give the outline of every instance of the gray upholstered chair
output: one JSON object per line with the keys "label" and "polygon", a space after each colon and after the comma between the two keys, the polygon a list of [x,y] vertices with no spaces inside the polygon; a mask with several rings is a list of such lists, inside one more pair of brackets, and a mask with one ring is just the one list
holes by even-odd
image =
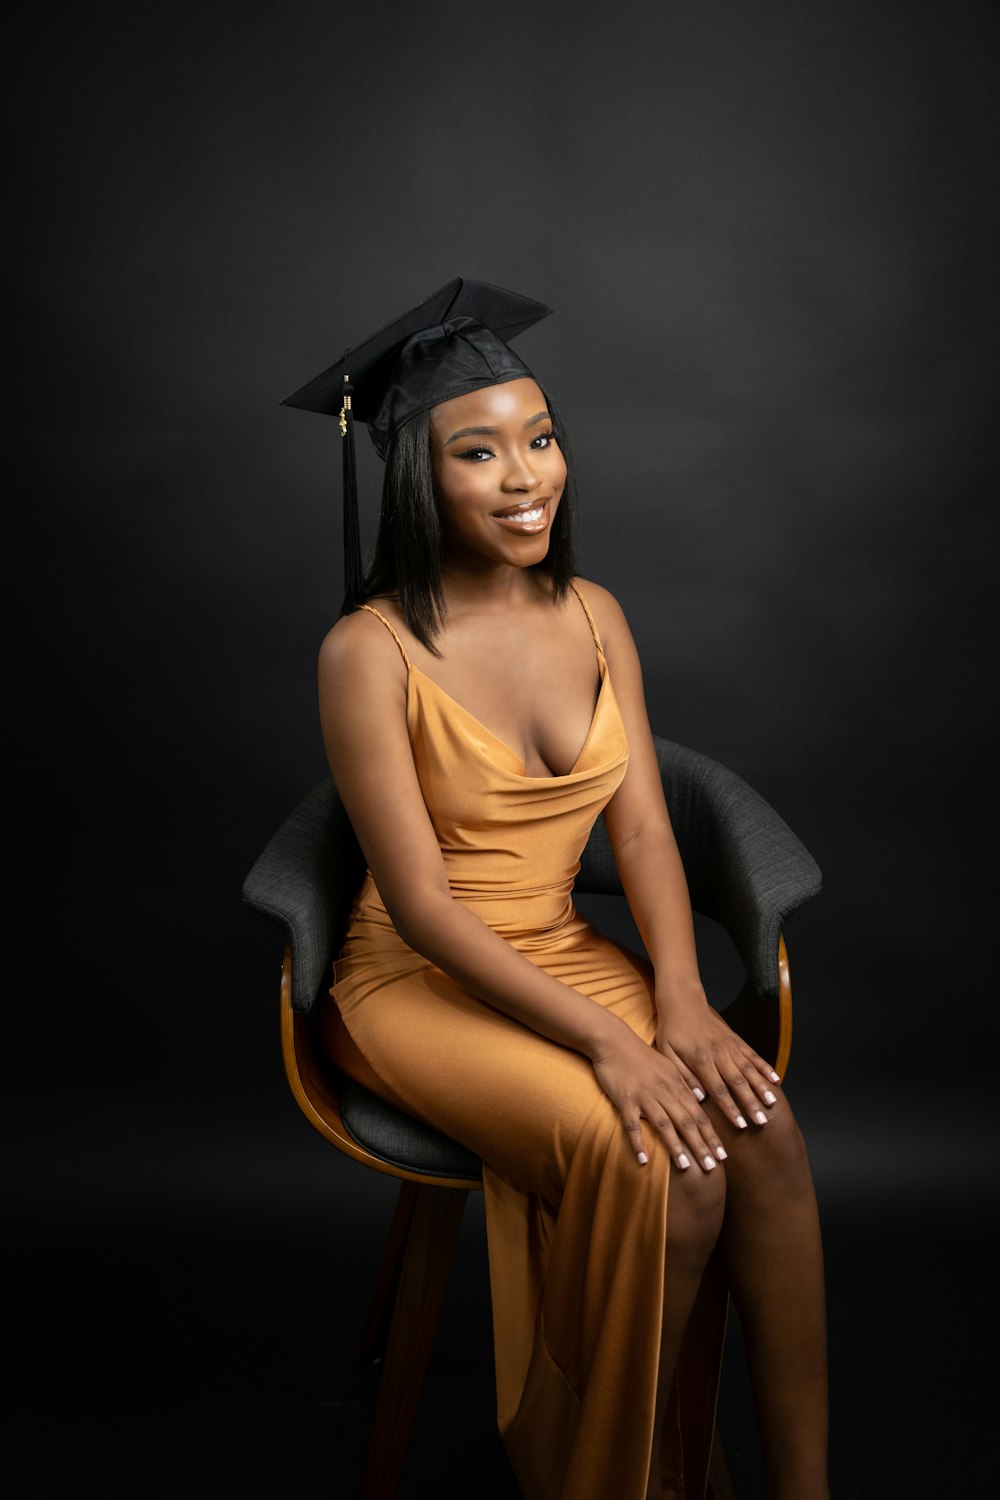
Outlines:
{"label": "gray upholstered chair", "polygon": [[[314,1041],[310,1018],[315,997],[330,984],[330,971],[364,867],[357,841],[330,779],[312,788],[277,829],[245,878],[243,900],[278,927],[285,941],[281,983],[281,1033],[285,1070],[293,1095],[306,1118],[325,1139],[359,1163],[400,1181],[398,1199],[361,1338],[361,1358],[382,1363],[362,1493],[363,1500],[389,1500],[395,1493],[439,1316],[467,1194],[482,1186],[480,1161],[468,1150],[394,1109],[334,1069]],[[664,787],[695,910],[722,925],[745,968],[745,984],[726,1012],[728,1020],[785,1076],[791,1043],[791,987],[783,930],[790,915],[820,891],[821,873],[807,849],[769,804],[735,773],[701,753],[656,736]],[[597,820],[575,885],[578,891],[622,895],[603,819]],[[731,1500],[732,1485],[718,1432],[701,1435],[711,1447],[710,1497]],[[724,1323],[728,1294],[716,1283],[709,1322],[716,1335]]]}

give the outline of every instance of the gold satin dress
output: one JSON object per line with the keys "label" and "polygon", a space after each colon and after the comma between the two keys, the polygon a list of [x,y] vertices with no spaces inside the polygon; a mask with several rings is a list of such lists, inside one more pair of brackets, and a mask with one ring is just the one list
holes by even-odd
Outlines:
{"label": "gold satin dress", "polygon": [[[599,1086],[589,1061],[478,1000],[399,939],[369,872],[355,903],[330,992],[339,1013],[320,1023],[335,1058],[340,1024],[375,1072],[414,1113],[482,1157],[494,1335],[499,1430],[525,1500],[645,1500],[651,1470],[661,1325],[670,1162],[666,1148],[647,1137],[648,1165],[639,1166],[617,1111]],[[573,770],[564,775],[529,777],[519,757],[411,662],[395,629],[373,606],[366,606],[392,633],[408,670],[407,724],[420,785],[440,845],[453,895],[546,972],[611,1009],[649,1044],[656,1033],[649,964],[602,935],[575,911],[571,890],[592,824],[624,778],[629,754],[625,732],[596,625],[577,590],[596,642],[601,685],[590,729]],[[725,1314],[725,1297],[706,1284],[692,1318],[663,1426],[659,1456],[663,1496],[700,1500],[705,1490]]]}

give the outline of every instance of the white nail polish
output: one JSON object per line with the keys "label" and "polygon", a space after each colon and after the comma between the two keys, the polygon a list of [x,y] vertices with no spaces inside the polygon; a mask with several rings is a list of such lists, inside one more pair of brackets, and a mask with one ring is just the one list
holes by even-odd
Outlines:
{"label": "white nail polish", "polygon": [[721,1161],[727,1159],[727,1153],[721,1145],[715,1148],[716,1157]]}
{"label": "white nail polish", "polygon": [[736,1123],[739,1129],[744,1129],[748,1128],[746,1120],[741,1115],[736,1117]]}
{"label": "white nail polish", "polygon": [[756,1111],[754,1118],[759,1125],[763,1125],[767,1123],[767,1118],[763,1111]]}
{"label": "white nail polish", "polygon": [[707,1171],[715,1168],[716,1164],[715,1160],[711,1155],[704,1157],[704,1165]]}
{"label": "white nail polish", "polygon": [[771,1072],[770,1076],[772,1081],[776,1083],[780,1082],[780,1077],[776,1072]]}
{"label": "white nail polish", "polygon": [[678,1166],[682,1169],[687,1169],[690,1165],[689,1159],[685,1154],[681,1154],[678,1158]]}
{"label": "white nail polish", "polygon": [[693,1090],[694,1095],[700,1102],[704,1100],[705,1096],[704,1092],[701,1088],[696,1086]]}
{"label": "white nail polish", "polygon": [[637,1154],[637,1159],[640,1165],[645,1165],[648,1161],[648,1155],[643,1151]]}
{"label": "white nail polish", "polygon": [[773,1105],[777,1102],[776,1097],[771,1091],[765,1091],[763,1096],[765,1101],[768,1105]]}

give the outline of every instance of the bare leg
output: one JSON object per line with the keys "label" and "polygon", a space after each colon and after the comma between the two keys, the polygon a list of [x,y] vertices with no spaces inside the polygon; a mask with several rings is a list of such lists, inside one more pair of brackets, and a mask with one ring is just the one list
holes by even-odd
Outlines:
{"label": "bare leg", "polygon": [[720,1167],[706,1173],[693,1166],[684,1171],[672,1166],[667,1217],[667,1244],[664,1277],[664,1307],[654,1436],[646,1500],[662,1500],[663,1490],[660,1468],[660,1434],[664,1413],[686,1326],[700,1286],[702,1274],[718,1239],[723,1220],[726,1186],[724,1174]]}
{"label": "bare leg", "polygon": [[829,1500],[827,1332],[822,1242],[817,1204],[804,1143],[786,1099],[780,1094],[766,1125],[738,1132],[724,1122],[719,1127],[728,1151],[726,1213],[720,1240],[732,1296],[742,1324],[764,1458],[764,1500]]}

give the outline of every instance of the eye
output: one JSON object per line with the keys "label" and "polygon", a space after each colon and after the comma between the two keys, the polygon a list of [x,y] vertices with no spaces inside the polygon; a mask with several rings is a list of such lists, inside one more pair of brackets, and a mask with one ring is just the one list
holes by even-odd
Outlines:
{"label": "eye", "polygon": [[495,457],[493,450],[487,447],[481,446],[467,449],[459,453],[459,458],[466,461],[473,462],[482,462],[487,459]]}
{"label": "eye", "polygon": [[531,447],[543,451],[557,441],[554,431],[550,431],[537,434],[532,440]]}

